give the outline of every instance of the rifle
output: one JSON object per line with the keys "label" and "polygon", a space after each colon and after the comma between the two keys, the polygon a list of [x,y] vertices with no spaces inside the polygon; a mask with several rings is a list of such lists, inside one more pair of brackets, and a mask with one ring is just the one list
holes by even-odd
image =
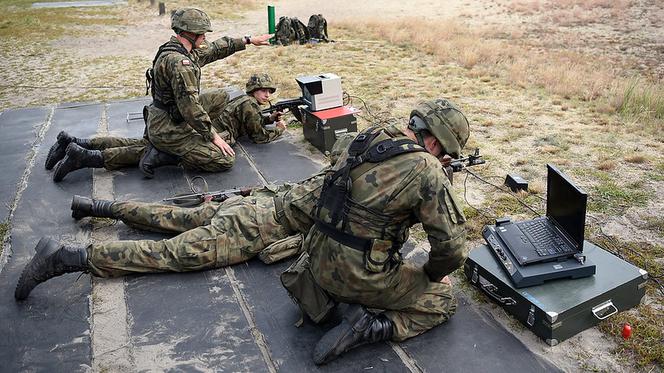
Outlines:
{"label": "rifle", "polygon": [[473,153],[467,157],[457,158],[459,159],[453,159],[449,166],[443,167],[451,183],[453,183],[453,173],[462,171],[464,168],[477,165],[486,163],[486,161],[482,158],[482,154],[481,156],[478,147]]}
{"label": "rifle", "polygon": [[195,206],[199,205],[207,200],[218,202],[222,202],[229,198],[237,195],[244,196],[248,196],[252,189],[250,188],[246,188],[242,189],[231,189],[207,192],[184,194],[179,194],[172,197],[163,199],[164,202],[172,202],[173,204],[185,207]]}
{"label": "rifle", "polygon": [[468,167],[486,163],[481,154],[479,148],[476,148],[473,154],[472,154],[467,157],[463,157],[458,159],[453,159],[450,165],[453,171],[454,172],[458,172],[462,171],[466,167]]}
{"label": "rifle", "polygon": [[298,98],[278,100],[275,104],[270,103],[270,107],[265,109],[261,110],[261,115],[269,115],[273,113],[278,111],[282,112],[288,109],[294,115],[297,120],[301,122],[301,116],[300,107],[307,104],[303,97]]}

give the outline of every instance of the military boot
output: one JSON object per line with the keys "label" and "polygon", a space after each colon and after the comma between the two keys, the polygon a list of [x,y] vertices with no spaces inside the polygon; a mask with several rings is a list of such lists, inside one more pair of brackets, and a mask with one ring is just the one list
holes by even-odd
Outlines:
{"label": "military boot", "polygon": [[69,172],[87,167],[98,168],[104,167],[104,161],[102,153],[100,150],[88,150],[72,142],[67,147],[65,156],[56,166],[53,177],[54,182],[60,182]]}
{"label": "military boot", "polygon": [[159,150],[151,144],[148,144],[144,154],[141,158],[139,164],[140,169],[147,178],[154,178],[154,169],[162,166],[171,165],[177,165],[179,162],[179,157],[163,152]]}
{"label": "military boot", "polygon": [[45,168],[50,171],[61,159],[65,157],[66,153],[66,149],[69,144],[73,142],[86,149],[90,149],[91,145],[90,143],[90,139],[79,138],[69,135],[66,131],[62,131],[57,135],[57,139],[50,149],[45,163]]}
{"label": "military boot", "polygon": [[98,200],[85,197],[84,196],[74,195],[71,203],[72,217],[77,220],[78,220],[84,217],[92,217],[115,218],[111,208],[115,201],[102,200]]}
{"label": "military boot", "polygon": [[66,273],[77,272],[87,272],[89,268],[87,261],[87,252],[85,248],[76,248],[60,245],[57,241],[43,237],[38,243],[35,249],[36,254],[26,266],[21,274],[16,287],[15,294],[15,300],[24,300],[37,285],[51,278],[59,276]]}
{"label": "military boot", "polygon": [[324,335],[315,346],[313,359],[316,364],[325,364],[335,359],[342,354],[349,350],[364,344],[387,340],[393,336],[394,323],[383,314],[373,314],[369,312],[361,305],[350,305],[343,318],[342,322]]}

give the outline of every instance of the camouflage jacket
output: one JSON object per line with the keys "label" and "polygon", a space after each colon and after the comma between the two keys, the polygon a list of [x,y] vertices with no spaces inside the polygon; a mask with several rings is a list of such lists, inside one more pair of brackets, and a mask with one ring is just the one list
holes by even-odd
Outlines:
{"label": "camouflage jacket", "polygon": [[[371,249],[364,252],[346,246],[334,240],[315,227],[306,235],[304,246],[310,252],[311,269],[318,283],[330,292],[342,297],[347,295],[351,297],[368,292],[380,292],[395,286],[407,286],[424,289],[426,280],[437,281],[460,266],[466,258],[465,245],[464,215],[451,190],[451,185],[438,160],[427,152],[403,153],[379,163],[364,163],[349,172],[352,183],[349,200],[344,207],[348,212],[345,226],[340,222],[337,228],[351,235],[371,240]],[[429,258],[423,269],[426,275],[410,276],[410,280],[399,270],[401,261],[399,255],[393,253],[395,243],[399,249],[408,237],[408,229],[418,222],[422,223],[431,247]],[[406,136],[394,126],[390,126],[374,139],[373,143],[389,138],[402,139]],[[346,163],[348,153],[346,149],[329,172],[340,169]],[[366,258],[387,262],[387,266],[372,266]],[[320,216],[322,221],[329,223],[328,212],[323,210]]]}
{"label": "camouflage jacket", "polygon": [[[246,48],[243,39],[223,37],[208,44],[208,49],[196,49],[188,54],[183,54],[176,51],[165,51],[157,58],[153,67],[153,74],[152,91],[153,99],[159,101],[168,107],[176,105],[183,120],[205,139],[211,141],[213,136],[211,130],[211,122],[210,118],[199,102],[201,67],[207,64],[226,57]],[[183,47],[174,35],[166,45]]]}
{"label": "camouflage jacket", "polygon": [[212,118],[212,124],[217,133],[230,145],[234,144],[239,137],[246,135],[255,143],[266,143],[272,141],[281,135],[284,130],[278,127],[271,129],[264,128],[264,125],[269,124],[269,118],[262,115],[260,105],[256,99],[250,95],[242,95],[231,100],[225,107],[220,116],[216,118]]}

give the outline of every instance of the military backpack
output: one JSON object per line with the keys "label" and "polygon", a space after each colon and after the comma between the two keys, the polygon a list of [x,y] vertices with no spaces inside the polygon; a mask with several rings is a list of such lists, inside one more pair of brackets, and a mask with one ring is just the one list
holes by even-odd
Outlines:
{"label": "military backpack", "polygon": [[309,31],[306,25],[303,24],[298,18],[281,16],[275,30],[275,37],[277,44],[285,45],[289,45],[296,42],[303,44],[307,43],[309,39]]}
{"label": "military backpack", "polygon": [[316,39],[319,41],[329,42],[327,26],[327,22],[325,18],[320,14],[315,14],[310,16],[307,27],[308,29],[310,39]]}

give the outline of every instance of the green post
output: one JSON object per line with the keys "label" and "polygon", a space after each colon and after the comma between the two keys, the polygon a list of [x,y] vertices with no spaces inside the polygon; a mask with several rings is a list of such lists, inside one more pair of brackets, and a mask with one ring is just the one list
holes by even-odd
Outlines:
{"label": "green post", "polygon": [[[268,14],[268,33],[270,34],[274,34],[275,32],[275,10],[274,6],[269,5],[267,6]],[[270,39],[270,44],[275,44],[275,39],[274,37]]]}

